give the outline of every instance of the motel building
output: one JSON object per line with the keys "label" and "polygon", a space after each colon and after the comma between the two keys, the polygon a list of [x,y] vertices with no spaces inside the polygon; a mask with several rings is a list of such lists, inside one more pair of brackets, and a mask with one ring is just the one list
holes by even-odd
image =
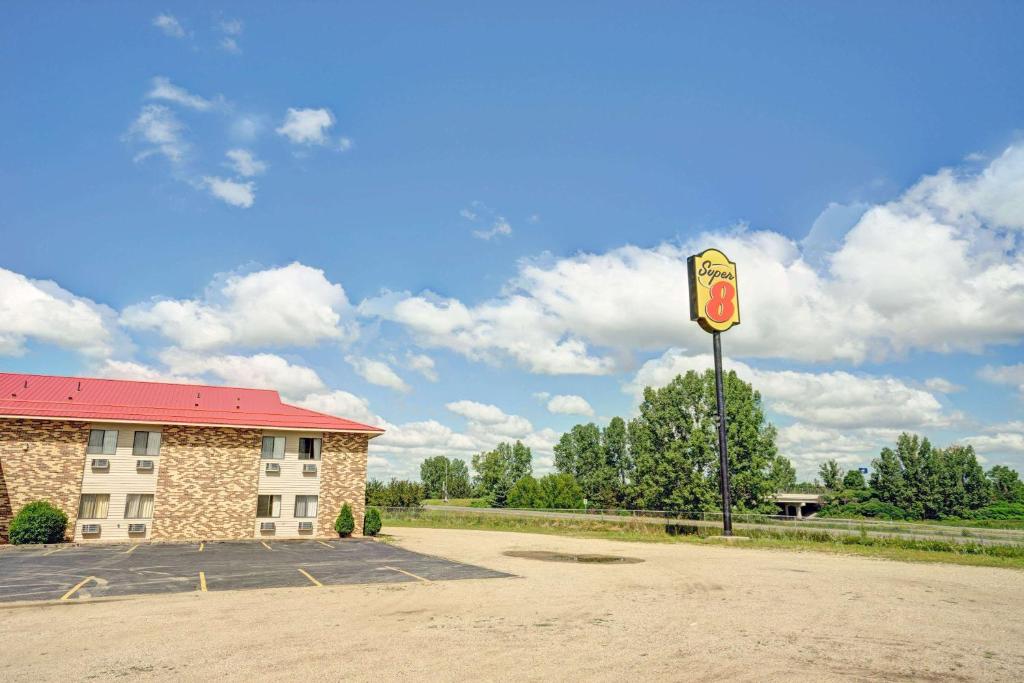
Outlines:
{"label": "motel building", "polygon": [[283,403],[276,391],[225,387],[0,373],[0,542],[7,542],[10,518],[28,502],[45,499],[64,510],[69,517],[67,539],[81,542],[204,540],[337,537],[333,524],[344,502],[351,506],[356,523],[354,536],[362,533],[368,441],[384,432],[379,428]]}

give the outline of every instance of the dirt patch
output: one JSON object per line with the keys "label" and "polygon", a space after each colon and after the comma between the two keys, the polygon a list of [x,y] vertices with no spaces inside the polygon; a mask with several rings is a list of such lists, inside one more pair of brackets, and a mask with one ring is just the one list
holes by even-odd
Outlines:
{"label": "dirt patch", "polygon": [[581,553],[567,553],[547,551],[507,551],[502,554],[511,557],[552,562],[561,562],[595,564],[634,564],[641,563],[645,560],[637,558],[613,555]]}

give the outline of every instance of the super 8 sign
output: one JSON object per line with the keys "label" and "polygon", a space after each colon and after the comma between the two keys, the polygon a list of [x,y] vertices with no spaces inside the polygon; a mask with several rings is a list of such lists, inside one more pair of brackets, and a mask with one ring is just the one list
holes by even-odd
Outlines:
{"label": "super 8 sign", "polygon": [[690,318],[695,321],[707,332],[723,332],[740,323],[740,318],[736,264],[732,262],[718,249],[709,249],[701,253],[688,257],[688,267],[690,302]]}

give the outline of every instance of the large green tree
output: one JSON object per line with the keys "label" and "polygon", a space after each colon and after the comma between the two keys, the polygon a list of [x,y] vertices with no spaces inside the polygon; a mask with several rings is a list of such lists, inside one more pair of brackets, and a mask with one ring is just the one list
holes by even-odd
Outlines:
{"label": "large green tree", "polygon": [[472,468],[476,474],[474,482],[478,492],[491,500],[492,505],[503,508],[507,503],[507,495],[514,483],[532,473],[532,454],[529,448],[517,440],[514,444],[501,443],[493,450],[472,456]]}
{"label": "large green tree", "polygon": [[995,465],[985,474],[989,480],[993,502],[1024,503],[1024,484],[1021,480],[1018,472],[1005,465]]}
{"label": "large green tree", "polygon": [[555,466],[560,473],[569,474],[574,478],[591,504],[596,507],[615,507],[624,499],[626,457],[625,425],[621,418],[614,418],[611,425],[602,430],[592,423],[577,425],[563,435],[554,448]]}
{"label": "large green tree", "polygon": [[777,492],[791,491],[796,487],[797,481],[796,470],[789,459],[781,455],[777,455],[772,462],[771,468],[769,476],[772,485],[772,489]]}
{"label": "large green tree", "polygon": [[431,498],[440,498],[444,496],[446,489],[446,479],[451,464],[447,457],[441,455],[427,458],[420,465],[420,479],[423,485],[426,497]]}
{"label": "large green tree", "polygon": [[[645,388],[639,416],[630,423],[628,430],[629,449],[635,469],[632,491],[635,506],[648,509],[703,510],[720,506],[719,461],[717,450],[717,416],[714,373],[710,370],[703,373],[687,372],[660,389]],[[723,376],[726,404],[727,430],[732,502],[740,510],[765,509],[773,490],[771,472],[777,453],[774,427],[766,421],[758,392],[731,371]]]}
{"label": "large green tree", "polygon": [[457,458],[450,460],[448,475],[448,495],[451,497],[460,498],[469,497],[472,493],[469,469],[465,461]]}

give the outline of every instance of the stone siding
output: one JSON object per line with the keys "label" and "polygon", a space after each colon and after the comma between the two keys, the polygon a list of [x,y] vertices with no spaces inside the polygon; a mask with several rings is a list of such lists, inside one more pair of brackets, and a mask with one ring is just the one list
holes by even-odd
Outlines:
{"label": "stone siding", "polygon": [[89,431],[89,423],[81,422],[0,418],[0,542],[7,542],[10,521],[13,515],[27,503],[36,500],[49,501],[66,512],[69,519],[67,538],[71,539],[77,516]]}
{"label": "stone siding", "polygon": [[171,425],[163,428],[159,471],[155,496],[152,538],[156,540],[188,539],[203,540],[252,538],[256,511],[258,473],[262,430]]}
{"label": "stone siding", "polygon": [[344,503],[350,503],[355,521],[354,536],[361,536],[365,507],[365,488],[367,459],[368,437],[362,434],[326,433],[323,440],[317,534],[321,536],[335,536],[334,523]]}

